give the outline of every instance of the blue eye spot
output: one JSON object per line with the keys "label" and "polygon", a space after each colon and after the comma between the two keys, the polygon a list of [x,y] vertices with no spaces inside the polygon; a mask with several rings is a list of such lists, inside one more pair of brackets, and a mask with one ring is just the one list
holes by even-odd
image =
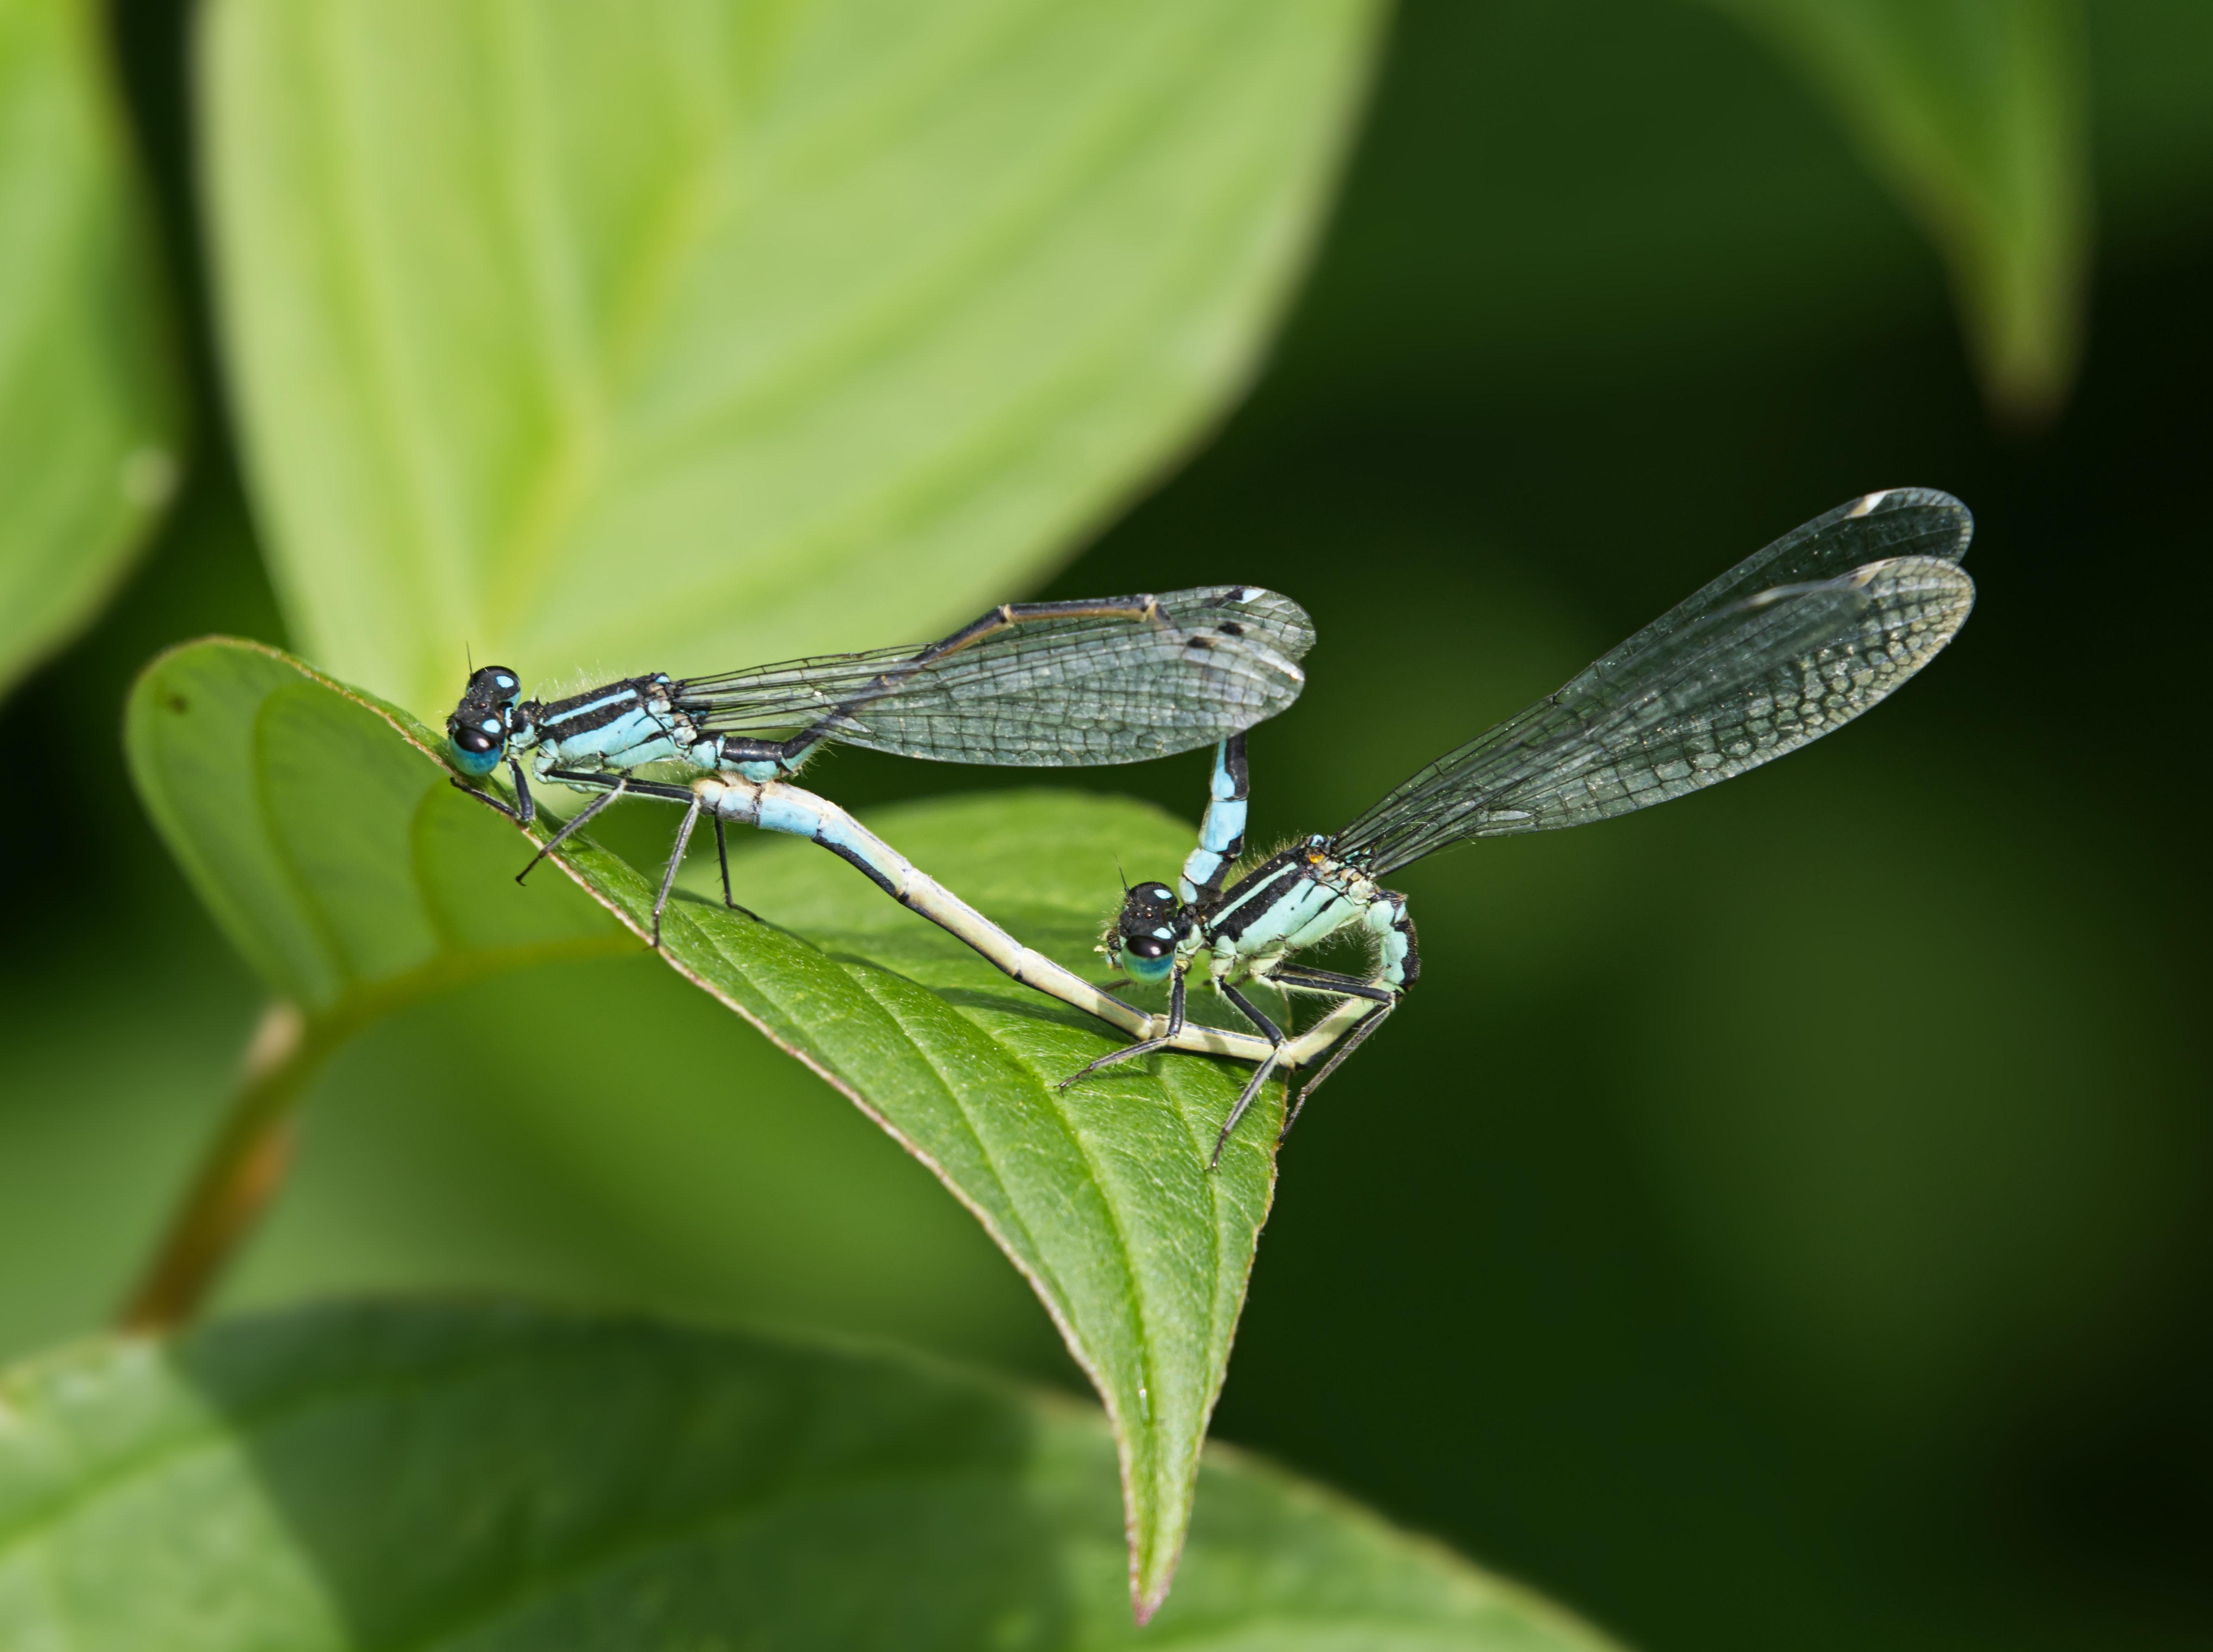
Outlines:
{"label": "blue eye spot", "polygon": [[449,739],[449,749],[454,765],[471,777],[485,777],[497,768],[502,759],[503,744],[472,730],[467,730]]}
{"label": "blue eye spot", "polygon": [[1156,958],[1144,958],[1126,948],[1120,960],[1122,968],[1132,979],[1141,983],[1152,984],[1167,979],[1173,972],[1175,964],[1173,950],[1165,950]]}

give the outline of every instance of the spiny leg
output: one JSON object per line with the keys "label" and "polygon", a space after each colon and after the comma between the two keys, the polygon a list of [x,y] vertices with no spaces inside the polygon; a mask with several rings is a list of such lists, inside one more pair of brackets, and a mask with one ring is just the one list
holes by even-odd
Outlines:
{"label": "spiny leg", "polygon": [[1398,995],[1390,990],[1358,977],[1300,966],[1279,966],[1269,977],[1277,985],[1301,990],[1327,992],[1364,998],[1381,1003],[1394,1003]]}
{"label": "spiny leg", "polygon": [[519,806],[512,806],[495,795],[482,789],[458,776],[449,776],[450,784],[525,826],[531,825],[535,818],[534,802],[528,788],[523,770],[519,761],[511,757],[507,761],[513,778]]}
{"label": "spiny leg", "polygon": [[538,851],[528,864],[516,876],[515,881],[520,884],[540,862],[599,813],[625,794],[631,783],[626,777],[617,781],[612,789],[595,798],[570,819]]}
{"label": "spiny leg", "polygon": [[449,775],[449,783],[456,789],[485,804],[508,818],[521,823],[523,818],[517,808],[494,795],[470,783],[461,777]]}
{"label": "spiny leg", "polygon": [[1343,1038],[1319,1073],[1302,1087],[1288,1113],[1278,1140],[1287,1136],[1309,1097],[1396,1007],[1396,997],[1389,997],[1353,1027]]}
{"label": "spiny leg", "polygon": [[1100,1057],[1057,1084],[1056,1090],[1064,1090],[1099,1070],[1173,1045],[1185,1026],[1186,978],[1183,970],[1178,970],[1173,978],[1170,994],[1169,1024],[1165,1034],[1136,1042]]}
{"label": "spiny leg", "polygon": [[757,923],[763,922],[755,913],[734,900],[728,856],[725,822],[718,813],[715,819],[715,832],[725,907],[741,913]]}
{"label": "spiny leg", "polygon": [[695,794],[676,835],[674,847],[664,873],[652,911],[651,926],[651,945],[656,948],[660,946],[661,919],[676,876],[686,854],[690,838],[704,806],[703,801]]}
{"label": "spiny leg", "polygon": [[1228,982],[1217,983],[1223,996],[1267,1037],[1271,1045],[1269,1055],[1259,1064],[1222,1127],[1207,1167],[1210,1173],[1216,1169],[1228,1138],[1278,1064],[1284,1036],[1277,1025]]}

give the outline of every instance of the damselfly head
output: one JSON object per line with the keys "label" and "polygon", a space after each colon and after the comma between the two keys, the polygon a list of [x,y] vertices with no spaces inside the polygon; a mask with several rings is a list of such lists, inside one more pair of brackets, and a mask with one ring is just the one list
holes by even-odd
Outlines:
{"label": "damselfly head", "polygon": [[472,670],[460,701],[447,722],[450,754],[457,767],[471,776],[489,775],[504,757],[512,727],[511,710],[520,693],[519,677],[506,667],[490,666]]}
{"label": "damselfly head", "polygon": [[1160,882],[1147,882],[1127,887],[1123,906],[1107,937],[1106,949],[1111,960],[1138,982],[1155,982],[1166,979],[1174,968],[1176,943],[1189,925],[1172,888]]}
{"label": "damselfly head", "polygon": [[462,701],[463,705],[476,704],[490,705],[513,704],[520,696],[519,677],[511,668],[497,666],[488,666],[472,670],[466,684]]}

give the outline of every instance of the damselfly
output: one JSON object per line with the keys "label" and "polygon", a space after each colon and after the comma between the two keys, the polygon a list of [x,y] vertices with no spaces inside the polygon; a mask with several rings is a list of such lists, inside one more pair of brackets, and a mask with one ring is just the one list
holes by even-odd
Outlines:
{"label": "damselfly", "polygon": [[[513,805],[458,777],[454,783],[527,825],[535,817],[529,777],[600,792],[558,830],[521,874],[620,796],[651,796],[690,805],[652,911],[654,939],[701,803],[689,787],[667,777],[702,771],[759,785],[792,775],[826,744],[840,743],[935,760],[1054,766],[1119,764],[1172,754],[1222,740],[1289,706],[1304,685],[1299,661],[1314,640],[1310,619],[1294,601],[1257,587],[1233,586],[1090,600],[1003,605],[935,644],[805,659],[685,680],[658,674],[620,680],[550,703],[521,700],[518,674],[498,665],[474,670],[448,727],[451,759],[465,776],[481,780],[506,763],[516,792]],[[729,899],[725,814],[715,819]]]}
{"label": "damselfly", "polygon": [[[1312,836],[1265,859],[1224,890],[1222,881],[1241,846],[1247,789],[1241,733],[1222,743],[1203,831],[1177,889],[1150,882],[1131,888],[1105,946],[1112,962],[1137,981],[1171,983],[1167,1028],[1091,1064],[1064,1083],[1156,1048],[1185,1047],[1186,975],[1198,967],[1271,1046],[1220,1131],[1214,1159],[1272,1070],[1308,1064],[1334,1042],[1335,1049],[1288,1112],[1285,1131],[1316,1088],[1389,1015],[1419,972],[1417,943],[1405,899],[1379,881],[1423,857],[1467,839],[1579,826],[1669,800],[1744,772],[1842,726],[1885,698],[1933,658],[1968,617],[1974,586],[1960,566],[1973,528],[1966,508],[1940,491],[1903,489],[1869,495],[1816,519],[1755,554],[1600,658],[1562,689],[1424,768],[1338,833]],[[1291,1038],[1238,990],[1248,981],[1340,1001],[1307,1033]],[[1294,955],[1349,929],[1363,932],[1375,959],[1364,977],[1295,964]]]}

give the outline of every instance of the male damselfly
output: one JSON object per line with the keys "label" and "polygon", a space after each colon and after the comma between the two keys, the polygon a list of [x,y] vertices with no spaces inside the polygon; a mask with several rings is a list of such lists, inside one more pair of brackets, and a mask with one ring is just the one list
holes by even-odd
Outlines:
{"label": "male damselfly", "polygon": [[[1137,981],[1171,983],[1166,1030],[1094,1061],[1064,1084],[1153,1049],[1185,1046],[1186,974],[1197,967],[1271,1045],[1220,1131],[1213,1161],[1271,1073],[1334,1050],[1287,1113],[1285,1131],[1314,1091],[1389,1015],[1419,972],[1416,936],[1404,897],[1380,883],[1392,873],[1460,841],[1576,826],[1622,814],[1716,783],[1806,744],[1869,710],[1931,660],[1967,619],[1975,591],[1960,564],[1972,533],[1972,515],[1957,500],[1933,490],[1900,489],[1868,495],[1814,520],[1762,550],[1627,639],[1554,693],[1422,769],[1338,833],[1309,837],[1263,861],[1225,889],[1222,883],[1241,846],[1247,789],[1241,733],[1222,745],[1202,834],[1177,889],[1150,882],[1130,889],[1105,947],[1112,962]],[[1245,981],[1340,1001],[1307,1033],[1290,1037],[1237,989]],[[1348,929],[1364,933],[1375,958],[1365,976],[1308,968],[1293,956]]]}
{"label": "male damselfly", "polygon": [[[599,792],[549,839],[524,872],[620,796],[655,796],[689,804],[652,911],[655,943],[677,869],[704,804],[688,786],[663,777],[701,771],[759,786],[790,776],[826,744],[837,743],[938,760],[1033,766],[1114,765],[1172,754],[1222,740],[1289,706],[1304,685],[1299,661],[1314,640],[1311,622],[1295,602],[1254,586],[1229,586],[1090,600],[1003,605],[935,644],[799,660],[684,680],[663,674],[625,679],[552,702],[523,701],[518,674],[500,665],[476,669],[447,726],[456,784],[527,825],[535,817],[530,777]],[[488,777],[505,762],[516,790],[513,806],[468,782]],[[715,822],[729,894],[723,812]],[[754,823],[783,830],[772,813]]]}

